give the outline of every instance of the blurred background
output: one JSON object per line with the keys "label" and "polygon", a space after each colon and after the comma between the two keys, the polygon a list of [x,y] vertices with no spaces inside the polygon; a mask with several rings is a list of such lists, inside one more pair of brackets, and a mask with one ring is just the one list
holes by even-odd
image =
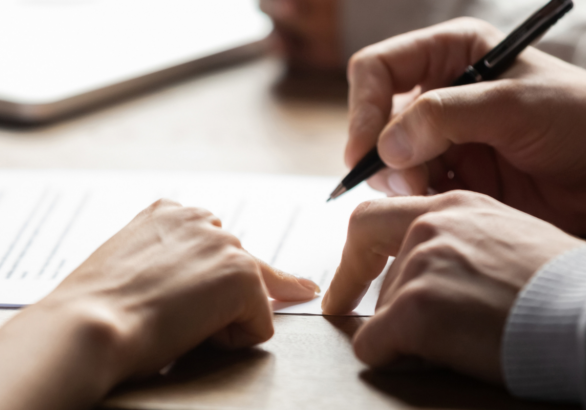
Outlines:
{"label": "blurred background", "polygon": [[[0,0],[0,168],[94,168],[291,173],[342,176],[346,170],[343,161],[347,122],[345,66],[352,53],[365,46],[394,35],[459,16],[473,16],[485,19],[507,32],[546,2],[537,0],[274,0]],[[586,0],[575,0],[575,10],[551,31],[537,47],[578,65],[586,67]]]}
{"label": "blurred background", "polygon": [[[262,11],[273,13],[275,3],[251,0],[0,0],[0,168],[77,168],[166,169],[201,171],[231,171],[341,175],[345,170],[342,159],[346,130],[346,85],[341,62],[308,64],[309,59],[286,47],[279,30],[273,31],[273,20]],[[297,45],[305,49],[304,35],[291,35]],[[322,7],[315,9],[290,10],[295,19],[299,11],[312,15]]]}

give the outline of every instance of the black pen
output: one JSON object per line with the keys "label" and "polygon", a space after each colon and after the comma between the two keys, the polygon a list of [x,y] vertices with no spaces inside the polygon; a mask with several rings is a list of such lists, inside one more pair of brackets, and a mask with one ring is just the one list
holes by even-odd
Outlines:
{"label": "black pen", "polygon": [[[496,78],[509,68],[519,54],[527,47],[541,36],[562,17],[573,8],[573,0],[552,0],[535,13],[475,64],[468,67],[465,72],[451,85],[456,86],[471,84]],[[331,194],[328,201],[336,198],[353,188],[373,175],[386,166],[379,155],[375,146],[351,171]]]}

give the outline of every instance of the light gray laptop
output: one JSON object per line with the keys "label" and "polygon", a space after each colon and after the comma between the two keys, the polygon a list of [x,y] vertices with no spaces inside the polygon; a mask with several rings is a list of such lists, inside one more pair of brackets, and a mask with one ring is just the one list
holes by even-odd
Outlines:
{"label": "light gray laptop", "polygon": [[23,122],[39,122],[54,119],[116,97],[210,66],[249,56],[260,51],[263,40],[271,30],[271,23],[258,9],[258,0],[0,0],[0,118]]}

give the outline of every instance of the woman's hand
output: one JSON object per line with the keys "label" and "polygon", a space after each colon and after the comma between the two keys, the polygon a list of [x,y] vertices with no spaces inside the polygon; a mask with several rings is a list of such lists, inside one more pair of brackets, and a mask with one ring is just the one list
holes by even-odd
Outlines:
{"label": "woman's hand", "polygon": [[503,378],[500,363],[500,344],[507,316],[520,290],[545,263],[564,252],[586,244],[547,223],[511,208],[483,195],[461,191],[456,191],[429,197],[413,197],[384,199],[365,203],[358,207],[351,219],[341,263],[322,304],[325,313],[340,314],[352,311],[358,304],[372,281],[380,275],[390,256],[396,256],[382,287],[375,316],[362,327],[354,337],[354,346],[357,356],[371,366],[384,366],[401,355],[414,355],[486,380],[500,382]]}
{"label": "woman's hand", "polygon": [[103,245],[41,302],[25,309],[0,330],[0,396],[15,409],[61,409],[87,407],[106,394],[108,390],[121,381],[154,373],[209,337],[217,344],[230,348],[246,347],[265,341],[273,335],[272,314],[267,296],[282,300],[298,300],[311,299],[318,288],[313,282],[277,272],[244,251],[236,238],[222,229],[220,221],[208,211],[184,207],[168,201],[158,201],[140,214],[128,225]]}
{"label": "woman's hand", "polygon": [[[466,86],[446,88],[471,64],[475,62],[504,38],[503,34],[482,21],[464,18],[398,36],[369,47],[354,56],[349,67],[350,93],[350,137],[346,151],[346,162],[351,168],[376,144],[381,157],[389,167],[371,180],[371,185],[392,195],[426,194],[428,186],[440,193],[461,188],[483,193],[530,214],[546,220],[574,234],[586,235],[586,119],[586,72],[531,48],[524,51],[501,79]],[[407,99],[403,96],[400,104],[393,104],[394,97],[411,92]]]}

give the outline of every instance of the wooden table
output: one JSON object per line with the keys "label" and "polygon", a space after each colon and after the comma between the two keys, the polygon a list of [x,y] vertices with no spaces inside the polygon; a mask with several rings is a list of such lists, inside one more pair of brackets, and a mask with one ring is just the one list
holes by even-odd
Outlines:
{"label": "wooden table", "polygon": [[[347,123],[344,85],[338,80],[325,78],[281,80],[284,70],[279,62],[268,57],[205,74],[54,124],[35,128],[0,125],[0,168],[86,168],[208,170],[341,175],[345,172],[342,159]],[[218,352],[204,345],[180,361],[168,375],[119,388],[102,404],[103,408],[168,410],[189,409],[215,410],[250,409],[284,410],[291,409],[514,409],[555,407],[511,399],[503,388],[490,386],[449,372],[408,363],[384,374],[371,371],[359,362],[352,353],[351,337],[364,319],[293,316],[275,316],[276,336],[256,349],[232,353]],[[0,311],[0,321],[13,313]]]}

